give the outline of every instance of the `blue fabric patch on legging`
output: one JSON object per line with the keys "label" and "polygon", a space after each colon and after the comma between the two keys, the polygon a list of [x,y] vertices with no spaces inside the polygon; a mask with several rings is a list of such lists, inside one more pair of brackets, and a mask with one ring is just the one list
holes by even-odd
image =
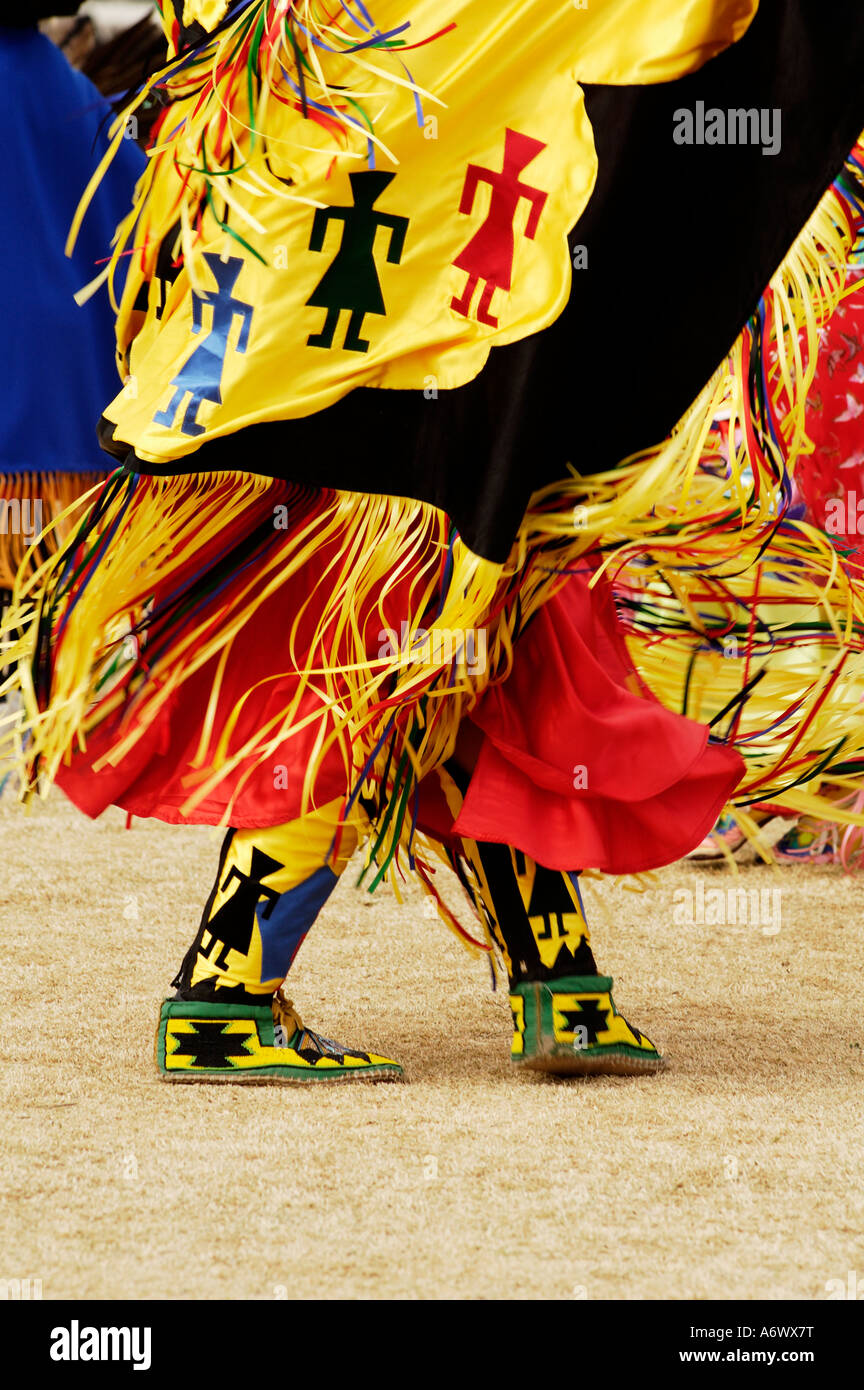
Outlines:
{"label": "blue fabric patch on legging", "polygon": [[587,918],[585,912],[579,880],[580,871],[568,871],[568,877],[575,890],[578,899],[579,905],[583,918],[587,924]]}
{"label": "blue fabric patch on legging", "polygon": [[261,902],[256,910],[256,919],[262,940],[261,982],[285,976],[299,946],[338,882],[338,878],[328,866],[323,866],[302,883],[280,895],[278,901],[270,907],[269,916],[264,916],[269,905]]}

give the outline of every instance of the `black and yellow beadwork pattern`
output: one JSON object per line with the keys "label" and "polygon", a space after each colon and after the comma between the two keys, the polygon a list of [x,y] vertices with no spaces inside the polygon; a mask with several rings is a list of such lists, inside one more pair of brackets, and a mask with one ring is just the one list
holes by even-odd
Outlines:
{"label": "black and yellow beadwork pattern", "polygon": [[621,1075],[650,1073],[662,1070],[666,1062],[652,1042],[617,1012],[612,995],[613,978],[606,976],[565,977],[554,981],[522,982],[512,987],[510,998],[514,1029],[511,1057],[514,1063],[529,1069],[564,1075],[615,1074]]}
{"label": "black and yellow beadwork pattern", "polygon": [[156,1040],[156,1063],[163,1080],[184,1082],[293,1083],[402,1080],[402,1066],[379,1054],[346,1048],[304,1027],[291,1006],[278,999],[265,1005],[221,1004],[197,1001],[165,1000],[162,1005]]}

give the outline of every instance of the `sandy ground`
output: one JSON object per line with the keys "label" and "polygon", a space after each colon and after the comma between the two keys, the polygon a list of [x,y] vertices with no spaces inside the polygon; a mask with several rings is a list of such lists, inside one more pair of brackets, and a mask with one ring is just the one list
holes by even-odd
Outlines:
{"label": "sandy ground", "polygon": [[4,1115],[0,1172],[0,1278],[41,1278],[44,1297],[421,1298],[826,1298],[828,1280],[864,1275],[864,1037],[859,970],[864,942],[864,885],[825,869],[746,870],[744,887],[780,887],[782,924],[707,926],[674,922],[679,893],[732,882],[682,865],[662,873],[646,896],[607,884],[591,891],[598,958],[615,975],[617,1005],[668,1050],[670,1070],[658,1078],[563,1082],[512,1073],[506,993],[491,994],[487,962],[470,957],[412,894],[401,908],[390,891],[369,901],[345,879],[300,955],[291,991],[308,1022],[345,1042],[370,1046],[404,1061],[410,1085],[303,1089],[169,1086],[158,1081],[151,1054],[157,1008],[191,935],[214,868],[217,847],[211,832],[140,822],[128,833],[118,812],[91,825],[59,798],[27,818],[6,799],[0,807]]}

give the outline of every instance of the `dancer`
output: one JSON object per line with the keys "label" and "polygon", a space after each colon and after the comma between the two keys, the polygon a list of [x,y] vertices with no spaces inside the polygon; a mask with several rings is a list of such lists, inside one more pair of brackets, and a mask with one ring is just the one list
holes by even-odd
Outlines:
{"label": "dancer", "polygon": [[[461,935],[434,882],[435,855],[456,868],[486,927],[474,948],[500,951],[510,978],[516,1065],[566,1074],[658,1071],[658,1049],[620,1016],[593,957],[578,886],[582,868],[631,873],[677,859],[707,832],[743,774],[737,747],[651,700],[624,647],[603,569],[636,553],[650,567],[699,547],[714,565],[759,547],[775,523],[785,464],[801,447],[796,410],[803,382],[789,372],[790,420],[770,441],[752,402],[753,362],[777,376],[751,322],[753,288],[775,274],[808,293],[784,297],[777,340],[827,318],[841,293],[850,219],[836,189],[819,201],[864,123],[855,75],[864,53],[864,24],[849,5],[842,49],[795,5],[618,0],[584,10],[543,4],[419,3],[409,27],[395,1],[335,8],[276,0],[186,0],[182,13],[162,5],[173,61],[138,96],[159,89],[170,113],[112,257],[132,252],[116,330],[123,372],[136,386],[106,405],[101,439],[123,462],[58,557],[19,585],[6,632],[26,705],[13,730],[29,789],[55,782],[89,815],[114,802],[134,814],[230,826],[202,922],[161,1011],[156,1060],[166,1080],[383,1080],[400,1075],[397,1062],[308,1030],[280,992],[294,955],[356,846],[364,845],[368,887],[403,865],[423,882]],[[681,146],[671,138],[682,102],[718,105],[745,86],[795,134],[768,161],[753,147]],[[655,342],[629,386],[632,410],[609,410],[610,360],[639,199],[669,215],[644,225],[641,311]],[[733,460],[733,483],[696,469],[724,391],[748,421],[748,456]],[[684,246],[669,230],[683,225],[689,200],[711,202],[710,246]],[[794,714],[816,757],[826,724],[804,699]],[[760,477],[754,500],[739,485],[745,464]],[[712,284],[693,294],[707,249]],[[860,599],[851,579],[839,595],[851,613]],[[805,91],[793,54],[811,55]],[[738,334],[734,372],[721,365]],[[490,214],[476,193],[490,184]]]}
{"label": "dancer", "polygon": [[[817,529],[823,546],[834,546],[846,570],[857,578],[861,573],[861,487],[864,477],[864,279],[859,265],[864,209],[851,200],[850,246],[843,297],[819,335],[818,348],[809,361],[804,427],[808,443],[795,467],[785,524],[765,546],[765,566],[755,593],[751,574],[736,565],[721,584],[713,574],[681,576],[679,595],[686,595],[686,606],[679,606],[668,592],[663,600],[665,633],[656,630],[642,659],[643,668],[662,673],[667,700],[695,699],[698,716],[712,719],[742,668],[759,678],[762,710],[780,712],[791,704],[790,684],[811,668],[821,645],[826,672],[835,664],[830,614],[807,585],[800,558],[783,551],[795,522],[805,536]],[[687,857],[700,862],[761,858],[768,862],[819,865],[841,862],[848,868],[860,854],[861,831],[854,818],[864,806],[860,794],[860,759],[848,759],[842,740],[823,762],[833,776],[802,776],[783,794],[721,816],[709,836]],[[763,759],[773,737],[778,749],[789,736],[783,720],[766,720],[761,734],[755,705],[742,711],[741,748],[749,746]],[[631,570],[623,580],[619,597],[636,622],[632,639],[638,652],[652,621],[648,611],[657,600],[628,586],[638,577]],[[726,422],[719,422],[722,456],[728,460],[730,444]],[[773,290],[769,290],[759,310],[763,318],[771,316]],[[861,168],[864,154],[859,144],[850,154],[849,165]],[[846,714],[856,718],[853,693]],[[731,683],[716,678],[732,668]],[[780,396],[776,409],[781,415],[785,406]],[[677,681],[680,694],[671,695]]]}
{"label": "dancer", "polygon": [[[822,332],[815,378],[807,400],[807,432],[814,450],[803,457],[795,477],[806,520],[823,531],[846,559],[860,574],[864,557],[861,544],[864,533],[864,274],[860,267],[860,241],[864,231],[864,218],[858,227],[859,243],[851,255],[846,295]],[[854,826],[841,827],[836,820],[811,813],[801,814],[772,849],[778,863],[841,864],[850,869],[861,854],[861,830]],[[852,783],[826,780],[819,788],[819,795],[834,808],[860,810],[863,803],[854,776]]]}

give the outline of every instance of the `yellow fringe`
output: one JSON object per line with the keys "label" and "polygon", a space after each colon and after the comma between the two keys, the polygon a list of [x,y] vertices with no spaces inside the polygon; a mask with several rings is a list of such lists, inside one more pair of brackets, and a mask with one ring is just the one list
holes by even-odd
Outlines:
{"label": "yellow fringe", "polygon": [[[312,807],[316,766],[334,743],[341,747],[349,779],[355,778],[389,722],[392,709],[377,710],[384,699],[413,713],[402,746],[420,777],[451,753],[461,713],[473,704],[492,673],[505,675],[513,656],[512,608],[489,636],[487,672],[471,675],[464,662],[454,669],[448,640],[432,641],[415,657],[402,651],[370,661],[357,620],[358,611],[376,597],[382,628],[388,592],[414,563],[406,620],[415,630],[433,599],[450,523],[436,508],[399,499],[340,494],[290,538],[290,545],[275,547],[221,613],[216,633],[211,615],[191,625],[174,642],[166,669],[142,689],[132,717],[122,717],[109,761],[121,761],[183,683],[213,657],[222,658],[203,723],[197,761],[201,772],[182,811],[189,816],[226,773],[251,756],[256,767],[274,756],[289,727],[294,734],[320,719],[320,710],[301,718],[298,711],[308,690],[316,691],[331,714],[331,731],[319,736],[318,755],[307,772],[305,800]],[[106,549],[81,602],[75,605],[56,653],[51,709],[40,712],[27,673],[33,650],[38,604],[44,604],[58,573],[58,556],[19,578],[13,607],[7,619],[5,661],[17,662],[29,743],[27,761],[38,759],[45,786],[74,747],[85,747],[89,730],[124,699],[120,686],[104,703],[106,678],[119,659],[131,625],[143,615],[149,595],[215,536],[229,531],[262,494],[284,495],[284,486],[260,477],[236,474],[146,479],[146,497]],[[221,678],[232,641],[257,608],[301,570],[315,550],[337,538],[338,555],[302,611],[293,613],[288,645],[293,659],[297,632],[307,607],[315,608],[317,633],[311,648],[320,658],[304,668],[298,692],[290,707],[257,728],[255,738],[228,752],[241,709],[239,705],[212,742]],[[457,539],[453,547],[452,575],[438,620],[427,629],[434,636],[485,626],[491,607],[512,582],[512,571],[477,557]],[[552,574],[525,575],[521,610],[527,619],[558,580]],[[111,527],[123,506],[119,497],[108,510],[88,544]],[[416,702],[422,694],[429,700],[425,721]],[[434,719],[440,701],[446,701],[447,718]],[[257,686],[248,692],[243,702],[261,693]],[[101,697],[97,720],[89,712]]]}
{"label": "yellow fringe", "polygon": [[[0,589],[12,590],[22,564],[31,571],[39,564],[39,548],[43,547],[43,554],[61,548],[70,533],[71,523],[68,510],[101,482],[104,475],[96,473],[53,473],[28,472],[12,474],[0,474],[0,512],[5,519],[5,528],[0,528]],[[33,509],[36,504],[41,504],[41,535],[22,535],[20,528],[12,529],[9,508],[17,504],[19,508],[29,504],[29,515],[35,523],[39,520]]]}
{"label": "yellow fringe", "polygon": [[[331,717],[306,774],[305,801],[312,809],[316,768],[332,746],[339,747],[352,782],[387,728],[392,712],[381,700],[395,700],[403,713],[399,746],[420,778],[451,755],[461,720],[489,683],[507,677],[518,632],[514,604],[509,603],[488,632],[488,667],[476,676],[425,650],[420,661],[397,656],[368,659],[355,614],[374,594],[386,591],[430,542],[436,558],[416,569],[406,618],[413,629],[430,604],[449,531],[449,520],[426,503],[340,493],[286,547],[273,547],[265,563],[221,611],[218,633],[203,619],[178,636],[162,678],[136,689],[131,712],[123,716],[109,761],[120,760],[189,676],[214,657],[222,658],[201,733],[198,778],[182,811],[189,817],[224,774],[249,757],[260,767],[291,733],[321,716],[298,717],[301,696],[313,689]],[[687,566],[712,564],[725,583],[754,566],[776,522],[779,492],[764,475],[755,496],[746,478],[747,446],[734,443],[744,412],[743,335],[669,438],[603,475],[570,477],[534,495],[506,565],[491,565],[455,540],[450,584],[431,634],[488,627],[495,606],[518,589],[522,624],[550,597],[580,556],[602,544],[606,572],[640,586],[660,584],[696,617]],[[44,790],[73,748],[86,746],[94,703],[116,679],[130,622],[141,617],[151,592],[213,537],[239,523],[248,507],[278,485],[261,477],[219,474],[149,479],[133,525],[121,525],[71,616],[56,660],[50,709],[39,710],[30,679],[38,612],[58,573],[57,557],[19,576],[12,613],[5,624],[5,661],[16,662],[24,708],[10,733],[27,792],[35,791],[27,769],[38,759]],[[267,722],[245,746],[228,752],[236,716],[212,743],[220,681],[231,642],[259,605],[300,571],[315,549],[336,538],[340,544],[325,581],[308,601],[317,615],[316,658],[292,704]],[[818,327],[833,313],[845,290],[847,257],[854,237],[844,202],[830,189],[774,278],[776,365],[770,390],[786,398],[783,450],[791,461],[807,447],[803,406],[815,370]],[[802,525],[799,550],[808,567],[798,579],[800,598],[829,613],[840,660],[864,618],[863,600],[826,539]],[[812,707],[825,665],[824,641],[803,659],[782,662],[752,695],[748,711],[764,730],[802,695]],[[849,751],[864,750],[864,720],[853,718],[864,669],[859,653],[801,742],[802,754],[815,756],[842,736]],[[681,676],[647,634],[630,642],[639,667],[664,702],[680,708]],[[715,661],[695,683],[687,713],[704,719],[740,688],[741,670]],[[724,412],[730,419],[731,480],[704,471],[712,422]],[[781,735],[748,752],[748,765],[763,775],[787,752]],[[122,505],[116,500],[99,525],[103,535]],[[119,684],[107,703],[118,709],[125,694]],[[783,804],[803,804],[803,793],[789,791]],[[734,522],[734,529],[717,534],[718,519]],[[374,772],[382,776],[386,750],[377,755]],[[292,650],[302,614],[293,615]]]}
{"label": "yellow fringe", "polygon": [[[346,50],[345,22],[332,25],[333,9],[319,0],[297,0],[283,6],[280,23],[273,0],[252,0],[230,24],[204,41],[196,56],[173,57],[164,68],[152,74],[110,126],[110,144],[88,184],[71,224],[66,249],[70,255],[88,208],[139,107],[153,101],[154,89],[171,108],[165,139],[147,148],[148,163],[135,189],[133,209],[117,228],[108,265],[77,297],[83,303],[107,280],[122,346],[128,344],[136,277],[128,277],[121,315],[113,283],[123,255],[134,249],[146,280],[152,279],[159,247],[179,221],[180,230],[170,254],[181,255],[193,288],[200,289],[201,246],[195,232],[196,214],[208,198],[226,220],[229,207],[245,229],[264,232],[255,212],[255,199],[263,217],[274,199],[317,207],[323,204],[298,192],[309,157],[365,160],[369,140],[393,163],[399,163],[376,131],[386,126],[384,114],[392,101],[446,103],[408,79],[398,54],[381,47]],[[298,51],[305,60],[302,82],[309,101],[327,120],[327,127],[303,117],[288,75],[297,86]],[[265,23],[273,42],[261,44],[255,66],[249,68],[249,49],[242,36],[259,31]],[[268,109],[276,103],[275,90],[281,98],[279,128],[288,135],[275,137]],[[375,120],[367,125],[357,114],[366,104],[374,109]],[[231,192],[240,187],[249,197],[247,206]],[[310,35],[328,45],[329,52],[316,47]],[[296,121],[285,119],[292,106],[297,106]],[[357,25],[355,41],[365,37],[362,25]]]}
{"label": "yellow fringe", "polygon": [[[776,490],[766,490],[741,511],[741,526],[730,538],[706,532],[704,518],[730,513],[730,498],[738,499],[747,446],[742,442],[734,449],[732,480],[680,467],[682,494],[688,494],[688,511],[660,506],[639,525],[639,541],[626,538],[611,547],[606,563],[623,592],[639,592],[667,619],[678,616],[679,635],[663,638],[648,620],[627,637],[632,659],[651,689],[665,705],[706,723],[714,719],[759,670],[765,673],[747,698],[734,736],[748,768],[730,811],[763,859],[773,859],[741,804],[763,800],[782,808],[846,824],[864,825],[863,817],[819,795],[820,765],[834,749],[832,763],[864,758],[864,652],[864,584],[850,573],[826,535],[804,522],[784,522],[783,534],[771,540],[779,504]],[[773,401],[788,405],[780,426],[789,470],[812,448],[805,431],[805,403],[817,367],[817,332],[844,296],[860,288],[860,281],[846,284],[847,262],[854,237],[842,203],[831,190],[770,285],[779,326],[763,350],[775,349],[777,361],[768,381]],[[730,451],[744,413],[741,339],[715,381],[716,393],[707,411],[716,417],[728,412]],[[758,635],[767,631],[781,641],[794,624],[827,628],[794,648],[748,657],[748,628],[755,615]],[[737,638],[723,653],[707,648],[714,627],[737,621]],[[797,765],[784,778],[804,777],[804,785],[783,789],[771,783],[775,768],[791,760]],[[804,715],[830,686],[828,697],[806,729]],[[861,782],[831,773],[831,781],[855,791]],[[662,531],[672,518],[681,528],[673,538]],[[783,717],[798,704],[803,711],[782,724]],[[695,565],[711,567],[708,572],[692,573]],[[694,442],[701,411],[692,424]]]}

